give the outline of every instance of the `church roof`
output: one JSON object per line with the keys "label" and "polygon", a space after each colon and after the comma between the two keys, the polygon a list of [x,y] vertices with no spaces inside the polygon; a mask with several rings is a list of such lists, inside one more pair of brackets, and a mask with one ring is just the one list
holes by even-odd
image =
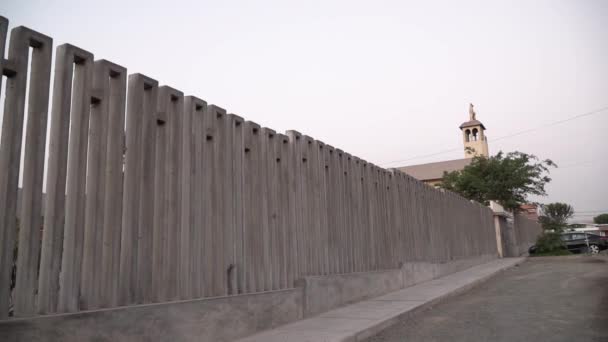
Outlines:
{"label": "church roof", "polygon": [[468,127],[477,126],[481,126],[481,128],[485,130],[486,129],[484,125],[478,120],[474,119],[476,120],[470,120],[461,124],[460,127],[462,129]]}
{"label": "church roof", "polygon": [[459,159],[423,164],[400,167],[399,170],[421,181],[439,179],[443,178],[444,172],[449,172],[461,170],[472,162],[472,158],[465,158],[463,159]]}

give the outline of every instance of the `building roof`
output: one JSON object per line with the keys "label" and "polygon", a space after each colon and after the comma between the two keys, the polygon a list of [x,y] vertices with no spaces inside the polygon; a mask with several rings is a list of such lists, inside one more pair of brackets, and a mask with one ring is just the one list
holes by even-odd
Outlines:
{"label": "building roof", "polygon": [[459,127],[462,129],[467,127],[480,126],[481,126],[481,128],[485,130],[486,129],[484,125],[478,120],[474,119],[475,120],[470,120],[461,124]]}
{"label": "building roof", "polygon": [[466,158],[462,159],[459,159],[423,164],[400,167],[399,170],[406,173],[415,178],[422,181],[439,179],[443,178],[444,172],[450,172],[460,170],[471,163],[472,159],[470,158]]}

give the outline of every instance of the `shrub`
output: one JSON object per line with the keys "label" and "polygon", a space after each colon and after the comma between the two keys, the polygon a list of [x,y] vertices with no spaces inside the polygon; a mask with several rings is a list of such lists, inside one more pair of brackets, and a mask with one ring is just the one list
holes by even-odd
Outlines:
{"label": "shrub", "polygon": [[565,251],[569,254],[565,248],[564,244],[560,237],[560,234],[555,232],[546,232],[539,237],[536,243],[537,253],[541,254],[550,253],[554,253],[558,251]]}

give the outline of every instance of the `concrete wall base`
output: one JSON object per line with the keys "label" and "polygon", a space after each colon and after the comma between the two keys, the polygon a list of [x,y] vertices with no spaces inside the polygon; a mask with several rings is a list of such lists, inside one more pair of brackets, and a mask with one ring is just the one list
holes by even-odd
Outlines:
{"label": "concrete wall base", "polygon": [[129,341],[170,341],[174,342],[191,341],[231,341],[254,333],[298,320],[303,318],[302,306],[302,289],[289,289],[263,293],[155,304],[133,306],[60,315],[52,315],[26,319],[14,319],[0,322],[0,342],[45,341],[79,342],[88,341],[102,342]]}
{"label": "concrete wall base", "polygon": [[230,341],[301,319],[319,314],[341,306],[378,296],[466,269],[496,259],[495,255],[482,256],[440,263],[422,262],[407,262],[399,269],[324,276],[309,276],[296,281],[298,288],[253,294],[155,304],[141,305],[68,314],[43,316],[33,318],[13,319],[0,322],[0,341],[7,342],[36,341],[93,341],[97,342],[114,341],[170,341],[174,342],[207,341]]}
{"label": "concrete wall base", "polygon": [[404,281],[404,288],[420,283],[448,275],[457,272],[461,271],[474,266],[488,262],[497,258],[497,255],[486,255],[477,257],[452,260],[447,262],[435,263],[422,261],[420,262],[410,262],[404,263],[401,269],[403,273]]}
{"label": "concrete wall base", "polygon": [[301,287],[304,292],[304,317],[310,317],[328,311],[334,308],[385,294],[403,288],[403,273],[398,269],[391,270],[353,273],[324,276],[311,276],[300,279],[296,282],[296,286]]}
{"label": "concrete wall base", "polygon": [[297,286],[303,288],[304,294],[304,317],[310,317],[335,308],[395,291],[426,281],[430,280],[463,270],[496,259],[498,255],[485,255],[477,257],[461,259],[438,263],[426,262],[412,262],[404,263],[400,269],[395,269],[380,271],[343,274],[337,275],[304,277],[296,282]]}

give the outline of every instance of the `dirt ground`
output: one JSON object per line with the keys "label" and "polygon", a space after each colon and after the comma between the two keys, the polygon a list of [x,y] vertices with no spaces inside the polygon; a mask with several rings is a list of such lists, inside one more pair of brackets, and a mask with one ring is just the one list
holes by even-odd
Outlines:
{"label": "dirt ground", "polygon": [[368,342],[437,341],[437,342],[468,341],[597,341],[608,342],[608,255],[589,256],[584,254],[578,256],[529,258],[525,263],[510,269],[466,293],[452,298],[410,318],[400,322],[368,340]]}

